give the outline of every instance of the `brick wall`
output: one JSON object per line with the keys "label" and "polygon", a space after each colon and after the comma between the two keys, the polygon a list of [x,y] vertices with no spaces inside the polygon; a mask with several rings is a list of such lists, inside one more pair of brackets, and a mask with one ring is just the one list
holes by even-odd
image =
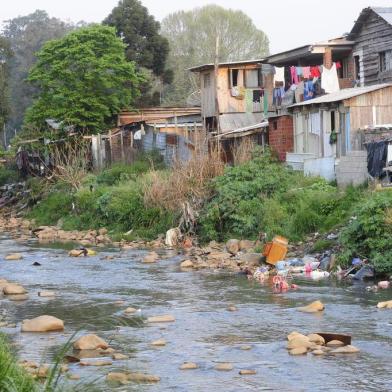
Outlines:
{"label": "brick wall", "polygon": [[287,152],[293,152],[294,148],[293,123],[293,117],[288,115],[283,115],[283,116],[271,118],[269,120],[269,144],[272,150],[278,154],[280,160],[285,161]]}

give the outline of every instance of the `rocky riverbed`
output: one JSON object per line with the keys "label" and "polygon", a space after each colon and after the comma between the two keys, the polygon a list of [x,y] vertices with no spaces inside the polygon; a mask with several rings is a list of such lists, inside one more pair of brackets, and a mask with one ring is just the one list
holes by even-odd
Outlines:
{"label": "rocky riverbed", "polygon": [[[77,358],[64,367],[63,379],[70,384],[94,382],[98,389],[104,391],[130,391],[153,390],[203,391],[207,390],[228,391],[256,390],[319,391],[386,391],[391,389],[390,373],[392,369],[392,315],[391,310],[377,308],[377,303],[392,299],[392,290],[367,291],[365,284],[338,283],[333,280],[314,281],[301,277],[293,278],[298,290],[274,294],[268,281],[261,283],[247,279],[233,270],[204,268],[196,272],[180,266],[186,257],[176,251],[156,248],[157,259],[152,263],[142,262],[152,251],[109,245],[95,247],[97,255],[85,257],[70,257],[64,245],[39,243],[27,233],[25,238],[19,227],[12,238],[6,233],[0,239],[1,278],[22,285],[27,292],[22,300],[12,301],[8,294],[0,298],[2,311],[2,330],[11,336],[21,360],[51,365],[56,351],[68,340],[95,333],[109,345],[110,350],[104,349],[88,358],[77,357],[81,353],[71,348],[69,355]],[[287,335],[293,331],[306,335],[323,331],[336,332],[352,335],[354,345],[360,352],[339,355],[306,355],[294,356],[287,354]],[[65,330],[43,333],[21,332],[22,320],[49,314],[63,321]],[[312,313],[303,313],[299,309],[315,300],[322,301],[323,310]],[[19,253],[22,257],[15,260],[4,260],[9,253]],[[39,296],[43,292],[50,295]]]}

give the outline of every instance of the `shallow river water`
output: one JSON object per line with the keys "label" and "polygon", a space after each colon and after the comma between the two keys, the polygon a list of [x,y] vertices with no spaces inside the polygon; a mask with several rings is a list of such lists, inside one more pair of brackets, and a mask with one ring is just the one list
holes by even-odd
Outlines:
{"label": "shallow river water", "polygon": [[[163,252],[161,261],[153,265],[140,263],[145,251],[100,250],[97,256],[77,259],[68,257],[66,250],[54,247],[39,247],[35,244],[21,244],[3,236],[0,240],[0,277],[21,283],[29,292],[29,299],[22,302],[13,302],[0,297],[0,306],[7,311],[9,319],[18,324],[16,329],[3,328],[15,341],[19,358],[50,362],[54,354],[69,338],[74,331],[81,333],[93,332],[110,341],[110,345],[131,357],[104,367],[83,367],[78,364],[70,364],[70,371],[80,375],[82,383],[94,381],[95,388],[102,391],[279,391],[392,391],[392,310],[380,310],[375,307],[378,301],[392,299],[392,290],[367,293],[365,284],[339,284],[328,281],[316,283],[297,279],[300,289],[283,294],[273,294],[269,285],[263,286],[237,275],[220,272],[182,272],[179,267],[180,256]],[[295,330],[305,333],[328,331],[352,334],[353,344],[362,351],[356,355],[318,357],[312,356],[291,357],[286,350],[286,335]],[[65,320],[65,333],[36,334],[20,332],[20,320],[45,314],[52,315]],[[109,371],[130,369],[160,376],[162,380],[156,384],[114,386],[106,383],[105,376]],[[323,314],[304,314],[295,309],[317,299],[321,300],[327,307]],[[176,317],[175,323],[149,325],[143,321],[147,316],[170,314]],[[2,256],[11,252],[22,252],[25,258],[20,261],[4,261]],[[217,372],[213,367],[220,362],[232,362],[234,370],[227,372]],[[179,366],[186,361],[196,362],[200,367],[196,370],[180,371]],[[58,295],[55,299],[41,298],[36,294],[41,290],[55,290]],[[123,310],[128,306],[142,309],[136,316],[124,317]],[[167,346],[158,348],[151,346],[151,342],[162,337],[167,341]],[[240,369],[256,369],[257,375],[239,376]],[[227,305],[235,305],[239,311],[228,312]],[[241,345],[252,345],[249,351],[240,350]],[[115,255],[114,260],[102,260],[106,255]],[[119,299],[126,301],[123,306],[114,305]],[[34,261],[40,262],[42,266],[32,266]]]}

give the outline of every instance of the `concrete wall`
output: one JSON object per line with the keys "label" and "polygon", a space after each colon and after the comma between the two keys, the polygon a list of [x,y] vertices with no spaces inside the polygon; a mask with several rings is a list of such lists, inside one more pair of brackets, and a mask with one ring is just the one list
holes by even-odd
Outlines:
{"label": "concrete wall", "polygon": [[349,185],[353,185],[356,186],[361,185],[366,182],[368,178],[367,161],[367,151],[349,151],[346,156],[340,158],[339,164],[336,168],[336,176],[337,182],[339,187],[345,187]]}

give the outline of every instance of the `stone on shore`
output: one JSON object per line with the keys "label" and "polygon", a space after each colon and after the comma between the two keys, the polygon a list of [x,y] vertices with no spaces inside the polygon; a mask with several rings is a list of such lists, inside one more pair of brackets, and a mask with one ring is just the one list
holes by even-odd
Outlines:
{"label": "stone on shore", "polygon": [[155,252],[151,252],[145,256],[142,261],[144,263],[156,263],[158,261],[159,257],[159,255]]}
{"label": "stone on shore", "polygon": [[24,287],[18,284],[11,283],[7,283],[3,288],[3,293],[6,295],[11,295],[26,294],[27,292],[24,288]]}
{"label": "stone on shore", "polygon": [[106,341],[94,334],[89,334],[81,337],[73,343],[73,348],[76,350],[89,350],[106,349],[109,347],[108,343]]}
{"label": "stone on shore", "polygon": [[21,328],[21,332],[43,332],[60,331],[64,331],[64,323],[62,320],[52,316],[44,315],[28,320],[23,320]]}
{"label": "stone on shore", "polygon": [[306,306],[298,308],[299,311],[309,313],[315,313],[323,311],[325,308],[324,304],[320,301],[315,301],[310,304]]}
{"label": "stone on shore", "polygon": [[246,264],[251,267],[255,267],[260,265],[263,259],[263,256],[259,253],[246,253],[240,256],[240,260],[242,264]]}
{"label": "stone on shore", "polygon": [[174,316],[170,315],[161,315],[159,316],[152,316],[147,318],[147,322],[150,323],[161,323],[170,322],[174,322],[175,320]]}
{"label": "stone on shore", "polygon": [[227,251],[233,255],[235,255],[239,252],[240,248],[240,241],[236,239],[231,239],[226,242],[226,247]]}
{"label": "stone on shore", "polygon": [[20,253],[11,253],[13,254],[9,254],[5,256],[5,260],[12,261],[17,261],[23,259],[23,255]]}
{"label": "stone on shore", "polygon": [[230,363],[218,363],[214,368],[215,370],[222,371],[229,371],[233,370],[233,365]]}
{"label": "stone on shore", "polygon": [[179,369],[182,370],[191,370],[198,369],[199,367],[196,363],[190,362],[184,362],[180,367]]}

